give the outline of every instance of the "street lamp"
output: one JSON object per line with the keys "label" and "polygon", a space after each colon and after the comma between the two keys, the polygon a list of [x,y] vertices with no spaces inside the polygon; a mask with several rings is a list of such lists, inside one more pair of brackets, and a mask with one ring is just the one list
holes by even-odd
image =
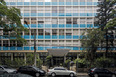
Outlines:
{"label": "street lamp", "polygon": [[[36,66],[36,31],[34,34],[34,66]],[[31,30],[27,22],[28,21],[24,21],[24,23],[28,26],[29,30]]]}

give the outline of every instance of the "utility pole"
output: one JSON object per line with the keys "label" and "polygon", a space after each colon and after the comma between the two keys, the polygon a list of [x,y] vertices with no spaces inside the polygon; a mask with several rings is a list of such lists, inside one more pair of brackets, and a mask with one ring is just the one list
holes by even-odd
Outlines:
{"label": "utility pole", "polygon": [[[34,34],[34,66],[36,66],[36,31]],[[30,31],[30,28],[27,22],[28,21],[24,21],[24,22],[28,27]],[[36,29],[35,28],[35,30],[36,30]]]}

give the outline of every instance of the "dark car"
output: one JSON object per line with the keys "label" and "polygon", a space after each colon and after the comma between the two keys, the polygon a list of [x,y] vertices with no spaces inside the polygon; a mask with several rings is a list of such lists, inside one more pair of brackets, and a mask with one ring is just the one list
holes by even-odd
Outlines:
{"label": "dark car", "polygon": [[33,66],[24,66],[20,67],[17,71],[17,73],[21,73],[30,75],[36,77],[43,76],[47,73],[45,71]]}
{"label": "dark car", "polygon": [[106,69],[100,68],[92,68],[94,69],[89,69],[88,74],[90,77],[116,77],[115,73],[112,72]]}

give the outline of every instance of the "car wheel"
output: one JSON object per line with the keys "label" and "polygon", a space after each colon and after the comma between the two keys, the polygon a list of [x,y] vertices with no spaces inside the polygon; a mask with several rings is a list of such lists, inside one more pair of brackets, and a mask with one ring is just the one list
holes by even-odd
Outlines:
{"label": "car wheel", "polygon": [[57,75],[54,73],[52,73],[51,76],[54,77]]}
{"label": "car wheel", "polygon": [[38,73],[36,73],[36,77],[39,77],[41,75]]}
{"label": "car wheel", "polygon": [[70,73],[70,77],[74,77],[74,73]]}
{"label": "car wheel", "polygon": [[113,73],[112,77],[116,77]]}
{"label": "car wheel", "polygon": [[98,74],[94,74],[94,77],[98,77]]}

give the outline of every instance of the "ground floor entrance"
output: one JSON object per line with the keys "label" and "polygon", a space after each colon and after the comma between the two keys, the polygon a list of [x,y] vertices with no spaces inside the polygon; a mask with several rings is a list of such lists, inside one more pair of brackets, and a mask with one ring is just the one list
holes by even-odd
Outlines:
{"label": "ground floor entrance", "polygon": [[64,57],[53,57],[53,65],[56,66],[63,66],[64,64]]}

